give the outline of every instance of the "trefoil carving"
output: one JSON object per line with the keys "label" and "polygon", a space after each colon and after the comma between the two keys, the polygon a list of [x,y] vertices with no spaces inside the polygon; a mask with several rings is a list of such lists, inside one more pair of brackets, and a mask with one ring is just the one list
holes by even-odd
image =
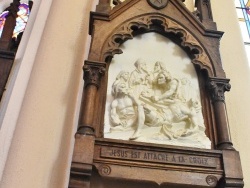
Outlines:
{"label": "trefoil carving", "polygon": [[[104,54],[104,59],[112,58],[115,54],[119,54],[123,53],[119,46],[125,41],[129,39],[133,39],[136,34],[135,33],[139,30],[146,32],[152,31],[153,32],[157,31],[163,33],[173,33],[177,36],[179,36],[181,41],[180,45],[184,48],[188,48],[193,55],[192,62],[208,72],[209,75],[214,75],[214,71],[209,58],[204,49],[191,33],[184,28],[176,22],[170,19],[163,16],[152,14],[153,15],[144,15],[133,19],[121,25],[107,41],[104,46],[104,50],[102,54]],[[154,28],[158,27],[158,29]]]}

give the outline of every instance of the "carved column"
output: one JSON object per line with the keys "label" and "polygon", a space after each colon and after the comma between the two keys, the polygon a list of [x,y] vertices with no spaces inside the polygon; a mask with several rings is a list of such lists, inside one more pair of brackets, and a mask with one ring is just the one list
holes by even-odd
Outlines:
{"label": "carved column", "polygon": [[212,13],[210,0],[196,0],[195,3],[195,7],[197,7],[197,11],[199,12],[199,17],[204,26],[209,29],[216,29],[216,25],[213,21]]}
{"label": "carved column", "polygon": [[94,134],[94,129],[92,126],[94,115],[93,117],[95,105],[94,103],[97,91],[99,87],[101,78],[104,75],[105,71],[105,63],[95,62],[85,61],[85,64],[83,68],[84,74],[84,81],[85,81],[84,85],[84,89],[83,98],[81,106],[81,112],[79,120],[79,127],[78,132],[81,133],[87,133],[91,135]]}
{"label": "carved column", "polygon": [[84,72],[84,80],[85,82],[84,87],[83,96],[79,121],[79,125],[78,130],[75,137],[75,143],[71,168],[71,174],[69,186],[71,188],[86,188],[90,187],[90,179],[92,171],[93,158],[94,152],[95,128],[93,127],[93,123],[95,107],[95,100],[96,96],[100,83],[101,78],[105,72],[105,63],[85,61],[85,64],[83,68]]}
{"label": "carved column", "polygon": [[230,130],[229,131],[228,119],[226,109],[224,92],[230,90],[231,86],[229,83],[229,79],[214,78],[210,78],[209,87],[211,94],[212,99],[214,108],[215,117],[217,132],[217,136],[218,140],[217,147],[219,149],[233,149],[233,145],[231,141]]}

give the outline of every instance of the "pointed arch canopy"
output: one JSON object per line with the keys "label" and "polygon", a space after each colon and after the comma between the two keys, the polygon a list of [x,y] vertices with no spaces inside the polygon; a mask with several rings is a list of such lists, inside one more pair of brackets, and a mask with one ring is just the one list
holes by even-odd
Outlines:
{"label": "pointed arch canopy", "polygon": [[196,37],[192,35],[189,31],[182,26],[176,21],[169,18],[163,15],[155,15],[155,13],[150,13],[152,14],[147,14],[135,17],[131,19],[126,21],[118,26],[107,39],[104,44],[101,52],[102,56],[102,61],[107,61],[107,59],[112,58],[116,54],[121,54],[122,50],[120,49],[120,45],[127,40],[132,39],[135,35],[148,32],[156,32],[161,34],[165,36],[169,35],[175,35],[177,44],[181,47],[187,51],[191,58],[194,65],[198,65],[202,69],[207,71],[208,75],[214,76],[214,68],[211,62],[207,53],[204,48],[196,38]]}

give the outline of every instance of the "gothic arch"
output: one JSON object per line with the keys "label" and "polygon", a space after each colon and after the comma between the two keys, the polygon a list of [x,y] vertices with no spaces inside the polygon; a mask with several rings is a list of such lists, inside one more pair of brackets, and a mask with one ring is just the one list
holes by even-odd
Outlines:
{"label": "gothic arch", "polygon": [[195,37],[186,29],[177,22],[163,15],[157,15],[154,13],[150,13],[152,14],[147,14],[138,16],[126,21],[118,26],[106,40],[103,46],[101,54],[102,54],[101,61],[109,61],[108,59],[112,58],[116,54],[121,54],[122,50],[120,49],[120,45],[127,40],[131,39],[138,34],[149,32],[156,32],[161,34],[165,36],[171,34],[175,36],[177,41],[176,41],[179,46],[187,51],[191,58],[193,64],[198,66],[201,69],[206,71],[209,76],[214,76],[214,68],[207,53],[205,49]]}

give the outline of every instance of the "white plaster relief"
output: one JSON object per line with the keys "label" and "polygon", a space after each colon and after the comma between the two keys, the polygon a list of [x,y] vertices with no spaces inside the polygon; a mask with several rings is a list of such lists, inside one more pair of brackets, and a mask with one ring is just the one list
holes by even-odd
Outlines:
{"label": "white plaster relief", "polygon": [[198,82],[196,73],[190,59],[178,46],[169,40],[155,33],[149,33],[137,37],[130,41],[125,42],[122,48],[124,54],[115,56],[109,70],[111,72],[117,72],[117,74],[109,74],[109,80],[107,100],[105,116],[105,137],[116,139],[141,141],[145,142],[204,148],[211,148],[211,143],[205,134],[205,127],[201,107]]}

